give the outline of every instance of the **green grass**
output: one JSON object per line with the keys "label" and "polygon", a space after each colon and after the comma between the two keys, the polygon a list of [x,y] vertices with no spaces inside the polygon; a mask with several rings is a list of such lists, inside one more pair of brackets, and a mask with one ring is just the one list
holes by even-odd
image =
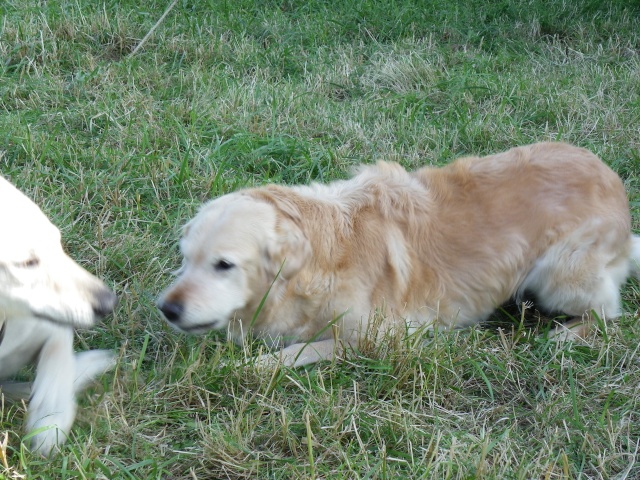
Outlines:
{"label": "green grass", "polygon": [[0,172],[35,199],[62,230],[66,248],[77,261],[106,280],[122,298],[117,311],[100,326],[78,334],[77,348],[114,348],[120,352],[119,368],[81,399],[82,405],[69,442],[52,462],[41,460],[21,447],[23,406],[1,404],[0,444],[7,431],[6,462],[0,475],[10,479],[247,478],[619,479],[640,477],[639,285],[632,281],[624,290],[625,314],[584,345],[557,346],[515,324],[511,332],[475,329],[420,338],[395,338],[378,348],[365,344],[345,362],[266,372],[245,360],[255,353],[227,343],[223,335],[185,337],[167,329],[153,303],[181,261],[176,248],[180,227],[205,199],[246,186],[270,182],[303,183],[344,178],[352,165],[383,159],[397,160],[408,168],[445,163],[461,155],[489,153],[537,140],[562,140],[590,148],[622,175],[630,195],[635,231],[639,230],[640,118],[640,3],[627,1],[371,1],[363,0],[199,1],[179,0],[140,49],[131,54],[172,2],[4,0],[0,8]]}

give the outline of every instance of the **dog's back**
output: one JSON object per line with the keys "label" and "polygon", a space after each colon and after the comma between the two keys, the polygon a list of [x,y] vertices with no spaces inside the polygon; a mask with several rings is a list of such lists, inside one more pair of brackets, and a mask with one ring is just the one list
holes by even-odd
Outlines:
{"label": "dog's back", "polygon": [[[513,294],[534,285],[527,285],[527,279],[535,265],[553,245],[571,244],[574,252],[579,251],[578,244],[591,247],[586,256],[596,255],[600,260],[593,265],[594,272],[579,272],[574,268],[554,271],[555,277],[573,285],[586,275],[599,275],[598,271],[605,268],[602,262],[620,265],[615,275],[617,287],[629,271],[624,266],[629,256],[630,235],[630,216],[624,187],[619,176],[588,150],[560,143],[542,143],[513,149],[494,156],[464,158],[440,169],[422,169],[415,173],[435,200],[438,229],[431,234],[441,237],[436,251],[423,251],[424,255],[438,258],[452,281],[447,289],[454,310],[459,309],[456,322],[465,323],[465,311],[489,313]],[[550,310],[574,314],[577,307],[583,312],[594,306],[584,300],[569,313],[566,309],[569,299],[547,305]],[[572,262],[583,264],[587,260],[577,255],[572,259],[563,258],[563,267]],[[474,308],[464,308],[470,301]]]}

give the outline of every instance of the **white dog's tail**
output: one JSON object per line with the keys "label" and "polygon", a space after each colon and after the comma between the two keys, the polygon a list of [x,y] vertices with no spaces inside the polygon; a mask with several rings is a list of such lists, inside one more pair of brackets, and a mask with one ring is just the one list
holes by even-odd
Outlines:
{"label": "white dog's tail", "polygon": [[636,278],[640,279],[640,236],[636,235],[632,235],[631,261],[631,274]]}

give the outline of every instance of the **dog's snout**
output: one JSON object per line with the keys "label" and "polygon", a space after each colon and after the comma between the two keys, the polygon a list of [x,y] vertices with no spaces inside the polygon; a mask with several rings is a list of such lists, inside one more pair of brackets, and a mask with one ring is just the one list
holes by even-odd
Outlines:
{"label": "dog's snout", "polygon": [[159,306],[161,311],[168,321],[173,322],[179,321],[184,310],[184,306],[182,303],[174,302],[162,302]]}
{"label": "dog's snout", "polygon": [[101,318],[111,313],[114,309],[117,304],[118,300],[116,295],[110,290],[105,288],[96,293],[92,307],[94,313],[96,317]]}

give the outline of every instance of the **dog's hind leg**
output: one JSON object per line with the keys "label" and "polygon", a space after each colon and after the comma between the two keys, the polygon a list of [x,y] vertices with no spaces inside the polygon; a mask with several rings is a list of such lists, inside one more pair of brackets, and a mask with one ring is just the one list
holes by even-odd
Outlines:
{"label": "dog's hind leg", "polygon": [[630,242],[623,243],[614,241],[615,235],[604,236],[605,240],[587,235],[583,231],[575,234],[559,244],[553,246],[540,258],[523,283],[521,291],[525,290],[534,294],[542,308],[547,311],[563,313],[573,318],[558,327],[550,335],[557,340],[572,340],[588,336],[593,323],[593,312],[603,320],[616,318],[621,315],[621,302],[620,289],[629,274],[629,258]]}
{"label": "dog's hind leg", "polygon": [[628,264],[625,260],[603,268],[596,274],[595,284],[590,296],[590,301],[583,306],[583,314],[579,314],[580,310],[567,310],[566,312],[574,317],[556,326],[555,330],[550,333],[551,337],[558,341],[584,339],[588,337],[593,327],[595,316],[599,317],[603,322],[619,317],[622,313],[620,289],[623,282],[622,278],[626,278],[626,273],[623,277],[619,273],[628,271]]}
{"label": "dog's hind leg", "polygon": [[630,266],[631,274],[638,279],[640,279],[640,236],[636,235],[632,235],[631,244],[632,242],[631,251]]}

